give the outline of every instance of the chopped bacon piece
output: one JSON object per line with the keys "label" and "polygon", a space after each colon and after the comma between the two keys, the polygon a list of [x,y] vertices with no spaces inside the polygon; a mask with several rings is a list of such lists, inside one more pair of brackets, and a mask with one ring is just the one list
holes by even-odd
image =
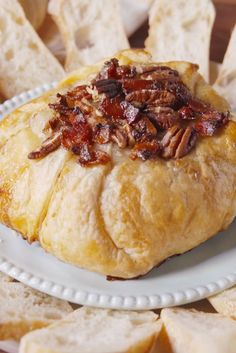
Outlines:
{"label": "chopped bacon piece", "polygon": [[105,79],[116,78],[116,70],[119,65],[118,59],[114,58],[109,61],[105,62],[103,67],[101,71],[98,75],[96,79]]}
{"label": "chopped bacon piece", "polygon": [[123,110],[123,118],[125,118],[129,124],[131,124],[138,120],[139,114],[139,109],[135,107],[131,104],[128,102],[124,101],[120,103]]}
{"label": "chopped bacon piece", "polygon": [[157,134],[157,130],[155,127],[147,117],[142,117],[133,127],[131,133],[135,141],[148,141],[153,140],[154,136],[155,138]]}
{"label": "chopped bacon piece", "polygon": [[107,164],[110,160],[110,156],[105,152],[97,150],[96,151],[92,149],[92,147],[86,144],[84,144],[81,148],[79,152],[78,162],[81,166],[85,167],[98,165],[103,164]]}
{"label": "chopped bacon piece", "polygon": [[97,124],[95,128],[93,140],[96,143],[100,144],[104,144],[108,143],[111,139],[113,128],[113,126],[111,125],[105,124],[107,125]]}
{"label": "chopped bacon piece", "polygon": [[211,108],[209,104],[199,100],[199,99],[194,98],[194,100],[191,96],[191,98],[188,102],[188,105],[194,112],[201,113],[208,111]]}
{"label": "chopped bacon piece", "polygon": [[223,113],[225,112],[210,111],[210,112],[203,114],[202,118],[199,120],[195,126],[196,131],[201,135],[204,136],[212,136],[218,128],[222,127],[223,126],[228,122],[229,118],[229,112]]}
{"label": "chopped bacon piece", "polygon": [[104,66],[99,74],[95,80],[95,81],[101,79],[108,79],[112,78],[116,79],[129,78],[133,78],[137,74],[136,67],[128,65],[123,65],[119,66],[119,63],[117,59],[114,58],[109,61],[105,62]]}
{"label": "chopped bacon piece", "polygon": [[117,119],[123,119],[124,117],[124,109],[121,105],[121,101],[120,97],[116,97],[112,99],[107,98],[103,99],[99,107],[102,112],[103,113],[104,113],[106,117]]}
{"label": "chopped bacon piece", "polygon": [[186,120],[194,120],[196,117],[196,111],[195,111],[191,108],[187,106],[185,106],[181,108],[178,112],[181,119]]}
{"label": "chopped bacon piece", "polygon": [[62,131],[62,143],[63,147],[69,150],[72,150],[72,148],[79,147],[85,143],[91,142],[92,140],[92,130],[89,124],[85,123],[84,124],[80,124],[79,127],[75,128],[71,127],[64,128]]}
{"label": "chopped bacon piece", "polygon": [[61,124],[60,117],[56,115],[57,116],[52,117],[49,121],[48,123],[51,129],[55,131],[59,129],[61,126]]}
{"label": "chopped bacon piece", "polygon": [[118,66],[116,70],[116,74],[118,79],[130,78],[134,78],[136,76],[137,72],[136,67],[134,66],[124,65],[120,65],[122,66]]}
{"label": "chopped bacon piece", "polygon": [[137,79],[126,79],[121,81],[122,83],[123,91],[127,94],[131,92],[136,91],[147,89],[155,89],[155,83],[153,80]]}

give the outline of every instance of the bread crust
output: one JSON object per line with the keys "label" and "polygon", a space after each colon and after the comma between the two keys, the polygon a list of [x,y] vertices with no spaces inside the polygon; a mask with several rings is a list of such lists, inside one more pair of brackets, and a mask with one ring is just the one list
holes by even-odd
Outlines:
{"label": "bread crust", "polygon": [[[50,114],[45,118],[48,101],[52,101],[56,91],[62,92],[99,70],[101,64],[74,72],[54,90],[11,114],[11,124],[8,117],[0,124],[0,132],[5,138],[1,148],[0,165],[0,221],[20,232],[29,240],[38,239],[44,249],[64,261],[102,274],[125,278],[132,278],[144,274],[170,256],[183,253],[205,241],[228,226],[236,215],[236,123],[232,121],[212,137],[200,139],[191,153],[179,160],[131,161],[128,150],[120,150],[114,144],[105,145],[105,149],[112,155],[111,163],[90,168],[84,168],[76,163],[76,158],[61,148],[47,156],[41,161],[31,161],[27,159],[27,153],[22,154],[23,149],[31,150],[46,136],[42,136],[42,126],[50,118]],[[194,95],[210,103],[219,110],[224,111],[229,109],[227,102],[210,87],[197,72],[197,66],[186,62],[170,62],[164,64],[178,71],[182,79]],[[152,61],[146,52],[140,51],[128,50],[116,55],[122,64]],[[14,145],[27,131],[21,153],[16,159],[11,151],[15,151]],[[30,170],[31,183],[20,184],[19,177],[26,170]],[[17,220],[19,209],[23,203],[26,216]],[[24,204],[19,195],[26,193],[29,195]],[[18,114],[23,122],[21,128],[15,118]],[[9,166],[10,157],[14,160],[13,166]],[[32,207],[36,210],[34,214],[30,211]],[[36,177],[40,182],[35,186]],[[17,188],[23,188],[21,194]],[[44,173],[48,169],[52,173]]]}

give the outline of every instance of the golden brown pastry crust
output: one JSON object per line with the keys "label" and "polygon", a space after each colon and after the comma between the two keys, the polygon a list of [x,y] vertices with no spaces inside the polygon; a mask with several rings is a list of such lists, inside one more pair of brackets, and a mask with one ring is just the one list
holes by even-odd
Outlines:
{"label": "golden brown pastry crust", "polygon": [[[236,215],[236,123],[231,121],[214,136],[201,139],[193,151],[180,160],[130,161],[128,150],[121,150],[111,143],[104,148],[112,155],[111,163],[90,168],[84,168],[77,164],[74,156],[61,148],[39,161],[29,160],[26,155],[46,137],[43,129],[51,114],[47,106],[58,91],[63,91],[82,80],[86,80],[89,75],[97,72],[101,64],[75,72],[54,90],[17,110],[2,122],[0,126],[1,145],[0,164],[0,218],[2,222],[22,233],[28,240],[39,239],[44,249],[53,254],[62,260],[107,275],[129,278],[144,274],[165,259],[173,255],[182,253],[198,245],[229,225]],[[196,96],[210,103],[219,110],[224,111],[228,110],[228,105],[200,76],[195,65],[183,62],[172,62],[164,64],[179,71],[181,77],[184,82]],[[149,56],[141,51],[126,51],[117,55],[122,64],[151,61]]]}

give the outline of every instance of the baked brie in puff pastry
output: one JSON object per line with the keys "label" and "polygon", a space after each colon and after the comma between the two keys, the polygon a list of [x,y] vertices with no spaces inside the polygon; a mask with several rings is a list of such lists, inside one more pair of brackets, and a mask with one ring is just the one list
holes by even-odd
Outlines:
{"label": "baked brie in puff pastry", "polygon": [[109,276],[124,278],[132,278],[145,274],[168,257],[188,251],[227,227],[236,215],[236,126],[226,101],[218,95],[203,79],[197,71],[197,65],[185,62],[153,63],[149,55],[143,51],[128,50],[105,62],[76,71],[54,89],[38,98],[22,106],[5,118],[0,124],[0,216],[1,222],[17,231],[30,242],[38,240],[43,248],[63,261]]}

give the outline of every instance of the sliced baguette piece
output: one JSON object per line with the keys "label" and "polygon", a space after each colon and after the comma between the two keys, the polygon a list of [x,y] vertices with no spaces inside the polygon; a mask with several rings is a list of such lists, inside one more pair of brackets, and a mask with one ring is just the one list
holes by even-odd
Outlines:
{"label": "sliced baguette piece", "polygon": [[198,353],[235,353],[236,345],[236,322],[232,319],[216,313],[207,313],[177,308],[171,308],[163,309],[161,313],[161,317],[168,339],[171,353],[181,353],[185,352]]}
{"label": "sliced baguette piece", "polygon": [[6,275],[2,272],[0,272],[0,288],[2,284],[3,283],[8,282],[12,282],[15,280],[9,276]]}
{"label": "sliced baguette piece", "polygon": [[44,327],[49,325],[57,320],[61,319],[66,315],[72,312],[72,307],[66,302],[52,297],[32,289],[19,282],[0,281],[0,340],[18,340],[27,333],[32,330]]}
{"label": "sliced baguette piece", "polygon": [[83,65],[92,64],[108,56],[112,56],[119,50],[128,48],[129,44],[123,27],[118,0],[57,0],[51,0],[49,3],[49,12],[57,25],[63,39],[66,50],[66,58],[65,67],[66,71],[72,71]]}
{"label": "sliced baguette piece", "polygon": [[231,106],[232,110],[236,111],[236,100],[235,96],[236,88],[236,24],[233,30],[231,36],[224,58],[223,62],[220,68],[219,74],[215,83],[213,87],[222,95],[227,99]]}
{"label": "sliced baguette piece", "polygon": [[162,326],[160,320],[157,320],[158,316],[152,312],[117,311],[113,310],[84,307],[75,311],[64,319],[46,328],[32,332],[23,337],[20,346],[20,353],[76,353],[74,352],[89,353],[95,352],[100,353],[147,353],[155,345],[157,337]]}
{"label": "sliced baguette piece", "polygon": [[23,8],[24,11],[27,18],[35,29],[36,30],[38,30],[42,24],[46,16],[47,12],[48,0],[33,0],[35,1],[29,0],[18,0]]}
{"label": "sliced baguette piece", "polygon": [[215,309],[217,312],[226,316],[233,317],[231,318],[236,319],[236,286],[233,287],[213,296],[209,297],[208,299],[211,304]]}
{"label": "sliced baguette piece", "polygon": [[163,61],[182,60],[197,63],[200,67],[200,72],[208,82],[209,76],[209,53],[211,33],[215,17],[215,10],[211,0],[177,0],[173,1],[165,0],[156,0],[151,7],[149,14],[149,34],[145,44],[147,50],[151,52],[153,59],[159,62]]}
{"label": "sliced baguette piece", "polygon": [[0,55],[0,91],[7,99],[19,93],[43,84],[64,78],[64,71],[62,67],[56,59],[46,47],[41,40],[25,16],[23,9],[17,0],[0,0],[0,44],[1,48]]}

